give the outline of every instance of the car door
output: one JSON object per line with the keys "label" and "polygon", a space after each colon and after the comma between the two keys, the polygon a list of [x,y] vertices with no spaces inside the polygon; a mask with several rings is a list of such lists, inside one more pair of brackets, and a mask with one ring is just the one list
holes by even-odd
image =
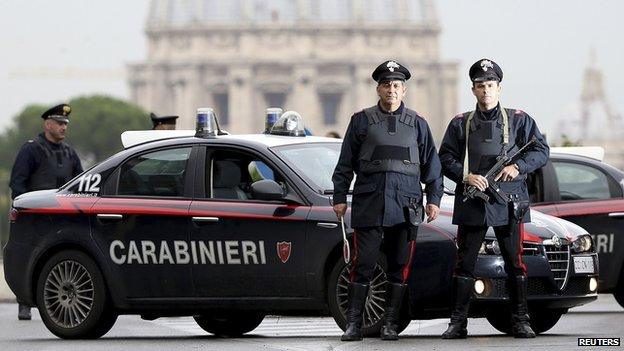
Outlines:
{"label": "car door", "polygon": [[550,176],[543,178],[545,188],[550,188],[541,204],[537,204],[536,209],[570,221],[586,229],[593,237],[599,257],[600,265],[600,281],[601,291],[613,288],[619,277],[622,264],[622,253],[624,249],[624,201],[621,187],[610,174],[595,164],[578,160],[573,160],[553,158],[544,169],[544,173]]}
{"label": "car door", "polygon": [[190,222],[188,212],[191,201],[194,164],[192,147],[186,146],[145,152],[130,158],[120,165],[110,178],[106,185],[106,194],[95,204],[92,210],[96,214],[92,221],[94,239],[110,261],[109,265],[121,282],[120,286],[126,289],[125,296],[132,298],[159,298],[186,297],[194,295],[190,265],[192,254],[188,241],[188,227]]}
{"label": "car door", "polygon": [[[305,226],[310,207],[304,204],[275,167],[263,157],[249,150],[224,146],[205,148],[205,156],[198,159],[198,168],[204,171],[204,181],[196,185],[196,197],[191,204],[190,213],[192,220],[190,232],[191,243],[197,247],[199,264],[193,266],[193,279],[199,297],[251,297],[306,296],[306,277],[304,272],[306,231]],[[251,182],[268,178],[282,184],[289,193],[290,201],[263,201],[252,198],[250,191]]]}

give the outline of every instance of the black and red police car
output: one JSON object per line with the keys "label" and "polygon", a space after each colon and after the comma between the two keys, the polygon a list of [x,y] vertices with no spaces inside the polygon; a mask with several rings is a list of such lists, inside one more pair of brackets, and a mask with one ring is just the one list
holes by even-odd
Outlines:
{"label": "black and red police car", "polygon": [[[148,319],[164,316],[193,316],[201,328],[213,334],[235,336],[254,330],[266,315],[332,315],[342,329],[345,325],[348,270],[342,258],[342,229],[330,205],[331,177],[341,148],[341,140],[304,135],[300,119],[287,115],[277,122],[272,132],[297,136],[267,134],[247,135],[220,135],[217,131],[205,137],[186,136],[153,141],[131,146],[79,175],[60,189],[32,192],[16,198],[10,213],[10,237],[3,254],[6,280],[21,303],[38,307],[44,323],[52,333],[63,338],[95,338],[107,333],[119,314],[136,314]],[[524,258],[529,273],[529,303],[532,327],[538,333],[550,329],[569,308],[596,300],[598,262],[593,241],[584,229],[567,221],[533,211],[533,221],[525,225]],[[443,199],[441,218],[432,223],[420,225],[419,231],[401,330],[413,319],[441,318],[450,316],[452,270],[456,259],[456,227],[451,224],[452,197]],[[482,247],[476,269],[475,296],[470,316],[487,318],[499,331],[510,332],[503,260],[493,233],[489,233]],[[384,304],[384,258],[379,259],[365,311],[365,333],[369,336],[378,332]],[[164,137],[168,131],[149,131]]]}
{"label": "black and red police car", "polygon": [[600,261],[599,284],[598,291],[602,293],[613,293],[619,304],[624,308],[624,172],[601,161],[605,151],[595,147],[583,148],[553,148],[548,164],[530,176],[530,190],[533,209],[568,220],[585,228],[592,235]]}

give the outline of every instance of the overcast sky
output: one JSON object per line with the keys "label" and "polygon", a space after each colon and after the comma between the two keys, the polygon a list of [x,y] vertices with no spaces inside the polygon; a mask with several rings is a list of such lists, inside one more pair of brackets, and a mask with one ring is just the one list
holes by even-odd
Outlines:
{"label": "overcast sky", "polygon": [[[435,3],[443,30],[441,37],[441,57],[445,60],[457,61],[460,65],[459,106],[462,111],[472,109],[474,104],[467,76],[468,67],[477,59],[488,57],[500,64],[504,72],[502,101],[505,106],[522,108],[533,116],[546,132],[554,136],[558,128],[556,121],[573,115],[580,96],[583,70],[589,63],[590,49],[595,49],[598,65],[604,74],[606,92],[613,109],[624,114],[624,43],[621,16],[624,11],[624,0],[585,1],[562,0],[439,0]],[[67,0],[47,1],[41,0],[11,1],[0,1],[0,93],[3,109],[0,115],[0,130],[28,103],[52,104],[79,95],[98,92],[126,98],[125,64],[146,58],[144,26],[149,0],[115,0],[99,1]]]}

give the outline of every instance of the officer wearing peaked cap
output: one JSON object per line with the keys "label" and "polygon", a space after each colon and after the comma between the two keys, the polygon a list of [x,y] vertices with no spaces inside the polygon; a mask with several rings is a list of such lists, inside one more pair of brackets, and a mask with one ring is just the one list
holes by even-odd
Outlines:
{"label": "officer wearing peaked cap", "polygon": [[153,124],[153,130],[175,130],[176,125],[176,121],[180,116],[158,116],[154,113],[150,113],[150,118]]}
{"label": "officer wearing peaked cap", "polygon": [[[44,121],[44,131],[34,138],[26,142],[20,149],[14,162],[9,185],[12,191],[12,198],[31,191],[47,189],[56,189],[83,171],[80,160],[75,150],[64,142],[65,136],[69,122],[69,116],[72,108],[66,104],[60,104],[45,111],[41,116]],[[19,303],[18,319],[27,320],[31,319],[30,308]]]}
{"label": "officer wearing peaked cap", "polygon": [[[529,324],[526,296],[527,292],[527,276],[526,267],[522,261],[523,223],[530,221],[529,200],[526,181],[527,175],[545,165],[549,156],[549,149],[535,121],[522,110],[503,108],[499,101],[503,72],[497,63],[488,59],[481,59],[470,67],[469,74],[472,84],[472,91],[477,101],[476,110],[460,114],[452,119],[447,128],[439,153],[444,175],[456,182],[453,224],[458,225],[457,241],[458,247],[458,257],[453,278],[454,300],[453,310],[448,329],[442,334],[444,339],[466,338],[469,305],[474,285],[474,269],[480,248],[489,227],[493,227],[504,260],[511,304],[513,333],[515,337],[528,338],[536,337]],[[493,178],[507,197],[496,197],[488,188],[488,180],[484,176],[502,154],[512,155],[532,139],[537,140]],[[489,200],[465,197],[463,189],[472,185],[489,196]]]}
{"label": "officer wearing peaked cap", "polygon": [[388,260],[386,303],[381,338],[385,340],[398,340],[397,327],[401,302],[405,291],[418,224],[423,220],[421,183],[426,184],[427,203],[425,211],[430,222],[438,216],[441,197],[443,193],[441,168],[432,136],[426,121],[414,111],[406,107],[402,101],[406,92],[406,81],[412,76],[407,68],[392,59],[381,64],[374,70],[372,77],[377,83],[378,103],[354,114],[351,118],[343,142],[340,157],[332,178],[334,186],[333,202],[334,210],[339,218],[345,215],[347,208],[347,195],[353,176],[357,175],[353,191],[351,214],[351,225],[355,230],[353,237],[352,268],[348,292],[347,327],[341,339],[345,341],[361,340],[364,308],[372,275],[382,247]]}

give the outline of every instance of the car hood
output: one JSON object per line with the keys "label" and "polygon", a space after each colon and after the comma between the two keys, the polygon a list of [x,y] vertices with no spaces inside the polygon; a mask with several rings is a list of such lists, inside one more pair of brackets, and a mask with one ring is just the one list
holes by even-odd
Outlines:
{"label": "car hood", "polygon": [[[524,240],[532,242],[540,243],[544,240],[548,239],[552,239],[555,235],[573,242],[579,235],[588,234],[584,228],[563,219],[559,218],[533,210],[531,210],[531,222],[524,224]],[[443,196],[441,204],[441,211],[445,211],[452,217],[453,210],[454,196],[450,195]],[[485,237],[495,239],[495,234],[491,227]]]}

